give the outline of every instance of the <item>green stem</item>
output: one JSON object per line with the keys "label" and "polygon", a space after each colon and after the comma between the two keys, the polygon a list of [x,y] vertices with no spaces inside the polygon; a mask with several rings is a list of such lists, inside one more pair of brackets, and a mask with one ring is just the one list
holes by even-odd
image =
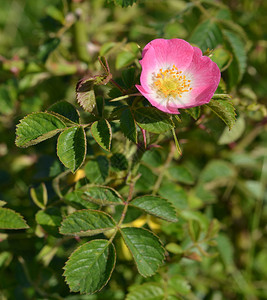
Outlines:
{"label": "green stem", "polygon": [[137,96],[141,96],[141,94],[139,93],[133,93],[135,94],[130,94],[118,97],[111,100],[108,102],[114,102],[126,99],[132,97]]}
{"label": "green stem", "polygon": [[152,195],[156,195],[160,186],[162,181],[165,174],[165,172],[168,168],[173,158],[175,151],[176,148],[174,144],[172,142],[170,145],[170,151],[166,160],[164,164],[160,169],[159,175],[155,184],[153,188]]}

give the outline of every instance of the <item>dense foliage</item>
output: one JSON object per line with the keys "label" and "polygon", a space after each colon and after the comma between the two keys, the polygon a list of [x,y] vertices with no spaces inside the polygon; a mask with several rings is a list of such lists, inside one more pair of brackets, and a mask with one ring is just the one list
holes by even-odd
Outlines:
{"label": "dense foliage", "polygon": [[[267,299],[266,205],[267,161],[266,106],[267,84],[266,2],[258,0],[225,1],[141,0],[49,0],[43,1],[25,0],[1,1],[0,20],[0,133],[1,137],[0,148],[1,163],[0,172],[0,299],[169,299]],[[139,61],[144,45],[156,38],[181,38],[198,47],[219,66],[222,76],[219,86],[209,104],[187,109],[179,109],[180,115],[167,114],[150,105],[134,86],[140,82],[141,67]]]}

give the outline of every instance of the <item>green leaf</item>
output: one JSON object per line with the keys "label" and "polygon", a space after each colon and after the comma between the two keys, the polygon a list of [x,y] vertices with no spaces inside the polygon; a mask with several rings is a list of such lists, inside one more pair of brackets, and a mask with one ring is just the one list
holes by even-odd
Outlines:
{"label": "green leaf", "polygon": [[45,62],[49,56],[51,52],[52,52],[57,48],[60,43],[60,39],[58,38],[50,38],[49,40],[42,44],[41,45],[39,49],[38,56],[39,59],[43,62]]}
{"label": "green leaf", "polygon": [[235,266],[234,259],[234,248],[230,239],[226,234],[219,234],[219,235],[216,239],[218,245],[218,249],[223,262],[227,270],[230,271],[234,269],[234,264]]}
{"label": "green leaf", "polygon": [[145,283],[141,285],[130,287],[130,292],[127,294],[126,299],[127,300],[163,300],[165,295],[163,287],[159,283],[149,282],[150,283]]}
{"label": "green leaf", "polygon": [[116,224],[112,218],[107,214],[101,211],[89,210],[81,210],[73,213],[66,217],[63,221],[59,230],[61,234],[67,235],[88,236],[96,235],[106,231],[115,228]]}
{"label": "green leaf", "polygon": [[99,207],[100,206],[96,204],[88,201],[88,200],[83,198],[84,192],[81,190],[75,190],[65,195],[64,194],[64,199],[68,204],[77,209],[98,209]]}
{"label": "green leaf", "polygon": [[128,169],[128,161],[126,157],[121,153],[115,153],[110,157],[110,161],[111,169],[116,172],[119,171],[124,171]]}
{"label": "green leaf", "polygon": [[130,202],[130,205],[141,209],[152,215],[171,222],[175,222],[178,221],[175,210],[171,204],[165,199],[157,196],[147,195],[136,198]]}
{"label": "green leaf", "polygon": [[135,72],[136,68],[132,67],[122,71],[122,80],[126,88],[129,89],[134,86],[135,80]]}
{"label": "green leaf", "polygon": [[239,117],[236,122],[233,126],[230,132],[227,127],[226,127],[223,132],[218,141],[219,146],[220,145],[229,144],[234,142],[240,138],[244,132],[246,127],[245,119],[243,117]]}
{"label": "green leaf", "polygon": [[200,106],[196,106],[198,107],[194,107],[189,109],[184,110],[195,120],[197,120],[200,116],[201,111],[201,107]]}
{"label": "green leaf", "polygon": [[[92,112],[96,105],[96,100],[94,90],[94,85],[105,85],[109,82],[112,77],[113,76],[109,73],[104,73],[106,74],[86,77],[82,79],[77,83],[76,90],[76,98],[78,102],[84,110],[88,112]],[[105,63],[101,60],[100,59],[101,65]]]}
{"label": "green leaf", "polygon": [[57,154],[61,162],[74,173],[78,170],[83,163],[86,155],[86,138],[84,130],[80,125],[76,127],[72,127],[66,130],[60,134],[58,138],[57,149]]}
{"label": "green leaf", "polygon": [[179,182],[187,184],[193,184],[194,182],[194,180],[191,174],[188,170],[188,169],[182,166],[174,166],[169,168],[168,167],[168,171],[171,177]]}
{"label": "green leaf", "polygon": [[223,48],[216,48],[212,53],[212,55],[211,60],[215,62],[217,64],[221,71],[225,70],[230,64],[233,58],[231,54],[228,50],[226,50]]}
{"label": "green leaf", "polygon": [[97,156],[97,158],[93,160],[91,160],[85,165],[84,170],[86,174],[86,177],[91,181],[89,182],[100,184],[104,183],[108,175],[109,171],[109,162],[107,158],[103,156]]}
{"label": "green leaf", "polygon": [[179,293],[179,295],[186,295],[190,293],[191,288],[188,282],[183,276],[179,275],[173,275],[168,282],[168,287],[173,289],[176,292],[174,293]]}
{"label": "green leaf", "polygon": [[16,134],[16,140],[15,142],[18,147],[24,148],[38,143],[52,137],[65,128],[66,126],[59,118],[51,114],[43,112],[34,113],[27,116],[23,119],[19,121],[21,122],[17,125]]}
{"label": "green leaf", "polygon": [[106,240],[93,240],[81,246],[76,250],[72,254],[66,264],[64,268],[65,271],[63,275],[66,277],[66,281],[68,284],[72,292],[76,292],[92,294],[102,289],[106,285],[110,278],[114,268],[116,259],[115,250],[114,246]]}
{"label": "green leaf", "polygon": [[122,7],[132,6],[137,0],[113,0],[116,5],[120,5]]}
{"label": "green leaf", "polygon": [[170,202],[174,205],[173,206],[179,209],[184,209],[188,206],[187,201],[187,195],[185,191],[182,187],[177,184],[165,180],[161,185],[159,191],[158,190],[159,195],[165,198]]}
{"label": "green leaf", "polygon": [[74,106],[68,102],[64,101],[61,101],[54,104],[47,109],[48,112],[54,113],[59,117],[64,117],[63,121],[66,121],[65,118],[69,121],[71,121],[75,123],[79,123],[80,121],[80,117],[78,112]]}
{"label": "green leaf", "polygon": [[133,63],[136,58],[136,55],[134,53],[127,51],[123,51],[118,54],[116,58],[115,66],[117,70],[127,66]]}
{"label": "green leaf", "polygon": [[235,109],[232,103],[228,100],[215,100],[211,99],[211,101],[207,104],[205,105],[207,106],[220,118],[224,121],[223,122],[229,127],[230,131],[231,129],[235,123],[236,117]]}
{"label": "green leaf", "polygon": [[25,229],[29,228],[22,216],[18,213],[13,210],[6,208],[0,207],[0,229]]}
{"label": "green leaf", "polygon": [[127,246],[131,252],[133,256],[140,274],[145,277],[153,275],[162,264],[164,259],[164,249],[161,244],[160,240],[151,232],[147,230],[140,228],[134,228],[126,227],[120,229],[123,238]]}
{"label": "green leaf", "polygon": [[127,138],[135,143],[137,143],[137,128],[132,114],[130,109],[128,108],[122,112],[120,120],[120,126],[123,133]]}
{"label": "green leaf", "polygon": [[35,187],[31,187],[30,189],[30,193],[31,197],[34,202],[39,208],[44,209],[47,204],[48,199],[48,195],[47,190],[45,183],[42,182],[39,186]]}
{"label": "green leaf", "polygon": [[109,187],[103,186],[93,186],[85,185],[80,189],[83,193],[83,198],[93,202],[102,206],[113,204],[123,204],[122,198],[119,193],[115,190]]}
{"label": "green leaf", "polygon": [[62,216],[60,211],[59,209],[54,207],[50,207],[45,210],[42,210],[37,213],[35,217],[38,224],[41,225],[44,230],[48,233],[56,237],[60,237],[60,236],[58,232],[58,228],[60,225],[62,220]]}
{"label": "green leaf", "polygon": [[105,119],[101,119],[101,120],[94,122],[91,127],[91,131],[92,135],[95,140],[104,150],[109,151],[110,151],[112,136],[111,126],[110,126],[109,122]]}
{"label": "green leaf", "polygon": [[96,105],[96,99],[94,89],[94,76],[93,78],[91,77],[92,78],[83,79],[79,81],[76,87],[76,98],[78,102],[83,109],[88,112],[92,112]]}
{"label": "green leaf", "polygon": [[245,72],[247,65],[247,56],[244,43],[243,42],[238,35],[233,32],[228,30],[224,30],[223,33],[226,38],[230,44],[231,47],[234,55],[234,59],[236,60],[238,68],[238,73],[237,82],[239,82],[242,78]]}
{"label": "green leaf", "polygon": [[205,167],[203,171],[201,173],[199,177],[200,182],[204,182],[205,183],[214,181],[220,179],[224,179],[231,180],[235,175],[235,171],[231,164],[225,161],[221,160],[211,160]]}
{"label": "green leaf", "polygon": [[137,123],[141,128],[153,133],[162,133],[167,131],[173,128],[173,124],[168,115],[167,114],[162,112],[155,108],[151,107],[142,107],[135,110],[134,111],[134,117]]}
{"label": "green leaf", "polygon": [[200,47],[200,48],[203,52],[209,48],[209,49],[213,49],[214,48],[219,44],[221,44],[223,39],[221,30],[220,29],[217,24],[213,21],[208,19],[203,22],[197,26],[188,42],[195,44]]}

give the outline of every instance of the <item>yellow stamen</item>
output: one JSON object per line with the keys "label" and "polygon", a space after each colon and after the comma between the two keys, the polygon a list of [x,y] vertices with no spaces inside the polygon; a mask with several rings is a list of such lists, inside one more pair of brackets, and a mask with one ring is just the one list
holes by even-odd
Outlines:
{"label": "yellow stamen", "polygon": [[172,68],[167,69],[163,71],[162,68],[158,71],[160,72],[154,76],[154,82],[153,84],[159,94],[165,97],[170,97],[168,96],[177,97],[182,97],[183,93],[191,91],[192,89],[190,86],[191,80],[187,80],[185,75],[181,75],[182,71],[179,71],[177,67],[173,64]]}

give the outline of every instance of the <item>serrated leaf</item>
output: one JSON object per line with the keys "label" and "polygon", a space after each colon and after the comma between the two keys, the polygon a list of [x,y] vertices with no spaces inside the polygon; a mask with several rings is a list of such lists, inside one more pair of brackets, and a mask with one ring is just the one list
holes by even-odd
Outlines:
{"label": "serrated leaf", "polygon": [[84,161],[86,154],[86,138],[84,130],[80,125],[76,127],[72,127],[62,132],[58,138],[57,149],[57,154],[61,162],[74,173],[74,172],[78,170]]}
{"label": "serrated leaf", "polygon": [[132,114],[130,109],[126,108],[122,113],[120,119],[120,126],[123,133],[127,138],[135,143],[137,143],[137,128]]}
{"label": "serrated leaf", "polygon": [[96,159],[95,159],[88,161],[84,168],[85,174],[86,172],[86,177],[93,183],[101,184],[104,183],[108,175],[109,171],[109,163],[108,159],[104,156],[97,156]]}
{"label": "serrated leaf", "polygon": [[101,119],[101,120],[94,122],[91,127],[91,131],[92,135],[95,140],[104,150],[109,151],[110,151],[112,136],[111,126],[110,126],[109,122],[105,119]]}
{"label": "serrated leaf", "polygon": [[197,45],[203,52],[208,49],[212,49],[216,47],[217,45],[222,43],[222,33],[220,29],[217,24],[213,21],[208,19],[203,22],[197,26],[189,40],[189,42]]}
{"label": "serrated leaf", "polygon": [[197,106],[198,107],[194,107],[189,109],[184,110],[195,120],[197,120],[200,116],[201,111],[201,107]]}
{"label": "serrated leaf", "polygon": [[84,192],[81,190],[75,190],[65,195],[64,196],[64,201],[68,204],[77,209],[98,209],[99,207],[100,206],[92,202],[90,202],[86,199],[83,198],[83,196]]}
{"label": "serrated leaf", "polygon": [[142,107],[135,110],[134,111],[134,117],[137,123],[141,128],[153,133],[162,133],[167,131],[173,128],[173,124],[168,115],[164,113],[153,107]]}
{"label": "serrated leaf", "polygon": [[21,215],[13,210],[6,208],[0,207],[0,229],[25,229],[29,228],[29,227],[26,222]]}
{"label": "serrated leaf", "polygon": [[95,78],[94,77],[90,77],[90,78],[83,79],[78,82],[76,88],[76,98],[78,102],[83,109],[88,112],[92,112],[96,105],[96,99],[94,89],[94,82]]}
{"label": "serrated leaf", "polygon": [[110,164],[113,171],[124,171],[128,169],[128,161],[126,157],[121,153],[114,153],[110,158]]}
{"label": "serrated leaf", "polygon": [[126,227],[120,229],[123,238],[127,246],[131,252],[136,263],[138,270],[141,275],[145,277],[153,275],[162,264],[164,259],[164,249],[161,244],[160,239],[151,232],[147,230],[140,228],[136,228]]}
{"label": "serrated leaf", "polygon": [[234,142],[240,138],[244,132],[246,127],[246,125],[245,121],[243,117],[239,117],[233,126],[230,132],[226,126],[218,141],[219,146],[220,145],[229,144]]}
{"label": "serrated leaf", "polygon": [[79,123],[80,121],[80,117],[78,112],[74,106],[68,102],[64,101],[61,101],[54,104],[47,109],[48,112],[51,112],[63,117],[75,123]]}
{"label": "serrated leaf", "polygon": [[175,210],[171,204],[165,199],[161,197],[149,195],[147,195],[136,198],[130,202],[130,205],[136,207],[145,211],[150,214],[160,218],[171,222],[175,222],[178,221]]}
{"label": "serrated leaf", "polygon": [[145,283],[141,285],[135,286],[130,288],[130,292],[127,294],[126,299],[127,300],[163,300],[165,295],[164,290],[161,284],[152,282],[148,282],[150,283]]}
{"label": "serrated leaf", "polygon": [[194,180],[191,174],[188,170],[188,169],[182,166],[174,166],[169,168],[168,167],[168,171],[171,177],[179,182],[187,184],[193,184],[194,182]]}
{"label": "serrated leaf", "polygon": [[215,100],[211,99],[211,101],[207,104],[205,105],[207,106],[219,117],[220,117],[229,128],[231,131],[231,129],[235,123],[236,119],[235,109],[232,103],[228,100]]}
{"label": "serrated leaf", "polygon": [[52,137],[65,128],[67,126],[59,118],[51,114],[43,112],[34,113],[27,116],[23,119],[19,121],[21,122],[17,125],[16,134],[16,140],[15,142],[18,147],[24,148],[38,143]]}
{"label": "serrated leaf", "polygon": [[243,42],[238,35],[237,35],[233,32],[228,30],[224,30],[223,33],[227,39],[230,44],[231,47],[234,54],[234,58],[236,59],[238,67],[238,73],[237,82],[241,80],[246,69],[247,63],[247,56],[244,43]]}
{"label": "serrated leaf", "polygon": [[76,292],[92,294],[102,289],[107,283],[110,278],[112,273],[115,266],[116,257],[115,250],[114,246],[106,240],[93,240],[81,246],[76,250],[72,253],[64,268],[65,270],[64,275],[69,286],[72,292]]}
{"label": "serrated leaf", "polygon": [[67,235],[86,236],[90,236],[99,234],[106,231],[115,228],[116,224],[112,218],[107,214],[101,211],[89,210],[81,210],[73,213],[66,217],[63,221],[59,230],[61,234]]}
{"label": "serrated leaf", "polygon": [[83,191],[83,198],[94,203],[98,204],[102,206],[113,204],[123,204],[123,202],[121,196],[113,189],[109,187],[103,186],[86,186],[88,185],[84,186],[79,190]]}

